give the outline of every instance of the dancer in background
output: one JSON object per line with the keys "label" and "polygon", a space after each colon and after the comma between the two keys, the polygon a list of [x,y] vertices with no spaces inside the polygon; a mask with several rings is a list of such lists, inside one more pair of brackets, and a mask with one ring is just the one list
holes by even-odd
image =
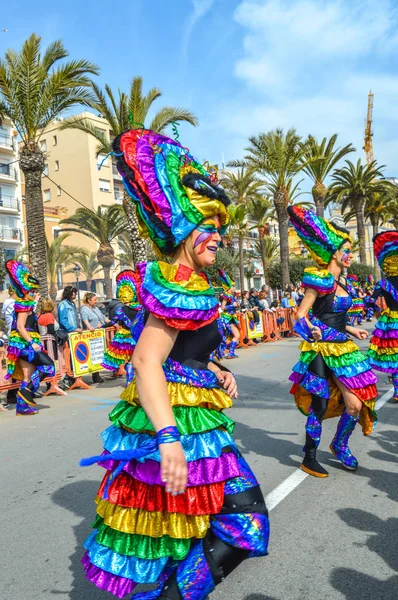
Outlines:
{"label": "dancer in background", "polygon": [[374,252],[380,266],[386,277],[381,280],[376,284],[373,296],[375,298],[382,296],[385,300],[387,307],[379,317],[371,339],[368,354],[369,360],[374,369],[391,375],[394,388],[393,399],[398,402],[398,230],[381,232],[374,237]]}
{"label": "dancer in background", "polygon": [[355,326],[356,325],[360,326],[362,324],[364,315],[365,308],[365,304],[363,298],[364,295],[362,291],[359,286],[359,281],[357,276],[353,274],[349,274],[346,279],[348,283],[352,286],[351,292],[352,302],[351,306],[348,311],[348,317],[351,325]]}
{"label": "dancer in background", "polygon": [[[240,339],[239,326],[239,322],[236,315],[238,304],[235,295],[235,283],[227,274],[224,270],[220,269],[218,272],[218,277],[221,283],[223,290],[221,297],[221,319],[224,330],[227,333],[225,341],[229,351],[225,358],[231,359],[239,357],[238,356],[235,351]],[[228,344],[228,339],[230,340]]]}
{"label": "dancer in background", "polygon": [[140,307],[137,297],[136,285],[137,277],[134,271],[130,270],[124,270],[116,276],[116,297],[122,303],[115,309],[113,318],[107,326],[116,324],[117,329],[112,340],[107,347],[102,365],[106,369],[115,372],[119,370],[120,366],[124,365],[126,373],[126,387],[132,382],[134,375],[134,371],[132,363],[132,358],[134,347],[136,343],[133,337],[133,325]]}
{"label": "dancer in background", "polygon": [[155,589],[137,594],[134,600],[204,600],[221,581],[246,558],[266,555],[269,531],[267,512],[263,496],[254,475],[240,453],[232,436],[234,424],[223,412],[237,396],[236,380],[229,371],[210,360],[210,355],[221,341],[217,323],[219,307],[214,291],[202,269],[214,263],[222,234],[229,218],[227,207],[229,200],[222,188],[212,182],[204,168],[178,142],[148,130],[135,129],[119,135],[113,143],[118,168],[127,190],[135,205],[142,233],[147,232],[158,251],[171,257],[171,264],[162,261],[139,265],[138,298],[146,314],[146,322],[133,354],[135,378],[109,416],[113,424],[103,435],[105,450],[103,455],[85,460],[83,465],[99,461],[107,470],[97,497],[97,517],[92,534],[87,541],[83,562],[87,578],[99,587],[121,598],[131,593],[138,583],[157,584]]}
{"label": "dancer in background", "polygon": [[8,260],[5,266],[10,278],[11,285],[15,291],[15,298],[14,313],[11,330],[9,337],[7,354],[8,368],[6,379],[11,378],[21,380],[21,384],[17,394],[16,415],[36,415],[38,411],[34,396],[40,386],[40,381],[47,377],[53,377],[55,373],[55,364],[44,350],[40,340],[37,317],[34,312],[35,302],[34,298],[39,286],[39,280],[31,274],[27,266],[14,260]]}
{"label": "dancer in background", "polygon": [[371,433],[376,417],[374,410],[377,393],[376,380],[368,361],[348,335],[352,335],[361,340],[369,336],[366,331],[346,324],[347,312],[351,306],[354,290],[341,275],[342,270],[350,266],[352,257],[350,233],[301,206],[293,206],[288,208],[291,221],[298,235],[315,260],[321,268],[306,268],[302,285],[306,290],[304,298],[297,312],[297,322],[295,329],[302,337],[300,361],[294,366],[290,378],[293,383],[292,391],[298,408],[307,415],[305,453],[301,469],[315,477],[327,477],[328,473],[316,459],[316,451],[320,443],[323,419],[340,415],[336,433],[329,448],[348,470],[355,470],[359,464],[347,445],[359,419],[365,436]]}

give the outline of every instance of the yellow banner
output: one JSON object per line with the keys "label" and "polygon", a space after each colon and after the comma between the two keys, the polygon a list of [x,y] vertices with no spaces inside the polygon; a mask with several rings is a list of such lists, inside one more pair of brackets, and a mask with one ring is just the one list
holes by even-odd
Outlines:
{"label": "yellow banner", "polygon": [[252,321],[250,320],[248,315],[246,313],[247,334],[249,339],[251,339],[262,338],[264,334],[263,331],[263,325],[261,315],[261,313],[259,313],[259,317],[260,317],[259,323],[256,324],[252,319]]}
{"label": "yellow banner", "polygon": [[97,371],[102,369],[101,364],[104,358],[105,346],[105,333],[104,329],[97,329],[93,331],[84,331],[80,333],[75,332],[70,334],[69,339],[73,372],[75,376],[80,376]]}

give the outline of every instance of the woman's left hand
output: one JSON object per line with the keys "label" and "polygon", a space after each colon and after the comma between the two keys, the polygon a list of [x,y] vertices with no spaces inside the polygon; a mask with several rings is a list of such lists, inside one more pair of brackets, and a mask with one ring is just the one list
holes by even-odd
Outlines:
{"label": "woman's left hand", "polygon": [[217,379],[220,384],[225,390],[226,392],[231,398],[236,399],[238,398],[238,390],[236,381],[234,376],[231,372],[225,371],[218,371],[216,374]]}
{"label": "woman's left hand", "polygon": [[363,340],[367,338],[369,334],[366,330],[357,328],[353,328],[353,329],[351,332],[354,336],[355,337],[360,340]]}

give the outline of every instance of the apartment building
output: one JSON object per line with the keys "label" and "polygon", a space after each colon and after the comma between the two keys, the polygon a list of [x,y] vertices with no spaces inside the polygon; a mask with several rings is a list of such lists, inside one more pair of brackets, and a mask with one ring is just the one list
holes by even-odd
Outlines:
{"label": "apartment building", "polygon": [[16,252],[20,249],[23,242],[23,227],[21,217],[22,212],[21,191],[21,182],[18,158],[17,133],[8,117],[4,117],[0,126],[0,242],[3,248],[6,261],[7,260],[15,257]]}
{"label": "apartment building", "polygon": [[[81,205],[95,210],[101,206],[106,206],[122,202],[123,194],[122,180],[111,157],[96,156],[97,141],[93,136],[77,130],[60,130],[62,121],[56,120],[43,131],[39,141],[41,149],[44,153],[46,164],[42,183],[44,207],[47,216],[61,208],[68,216],[73,215]],[[92,125],[109,139],[110,129],[107,121],[89,112],[84,112],[77,116],[83,119],[88,119]],[[69,245],[82,246],[91,251],[97,250],[98,246],[95,241],[84,236],[73,233],[67,241]],[[58,231],[66,226],[61,225],[55,217],[53,222],[49,221],[46,226],[46,232],[50,242],[51,235],[56,236]],[[102,293],[102,285],[103,275],[100,271],[95,280],[94,284],[97,292]],[[72,276],[66,276],[61,284],[70,283]],[[112,276],[116,275],[119,269],[116,263],[112,272]],[[117,242],[114,248],[117,252]],[[82,288],[86,287],[83,281]]]}

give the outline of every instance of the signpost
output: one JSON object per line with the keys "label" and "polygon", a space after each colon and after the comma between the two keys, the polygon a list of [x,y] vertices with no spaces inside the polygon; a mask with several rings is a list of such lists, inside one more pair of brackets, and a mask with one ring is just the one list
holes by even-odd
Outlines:
{"label": "signpost", "polygon": [[105,333],[104,329],[97,329],[93,331],[84,331],[81,333],[71,333],[69,337],[73,374],[77,377],[102,370],[101,364],[103,360],[105,349]]}
{"label": "signpost", "polygon": [[264,334],[263,329],[263,325],[261,316],[260,314],[260,319],[258,323],[252,322],[254,321],[251,322],[248,315],[247,314],[245,315],[247,327],[247,334],[249,339],[260,339],[262,338]]}

